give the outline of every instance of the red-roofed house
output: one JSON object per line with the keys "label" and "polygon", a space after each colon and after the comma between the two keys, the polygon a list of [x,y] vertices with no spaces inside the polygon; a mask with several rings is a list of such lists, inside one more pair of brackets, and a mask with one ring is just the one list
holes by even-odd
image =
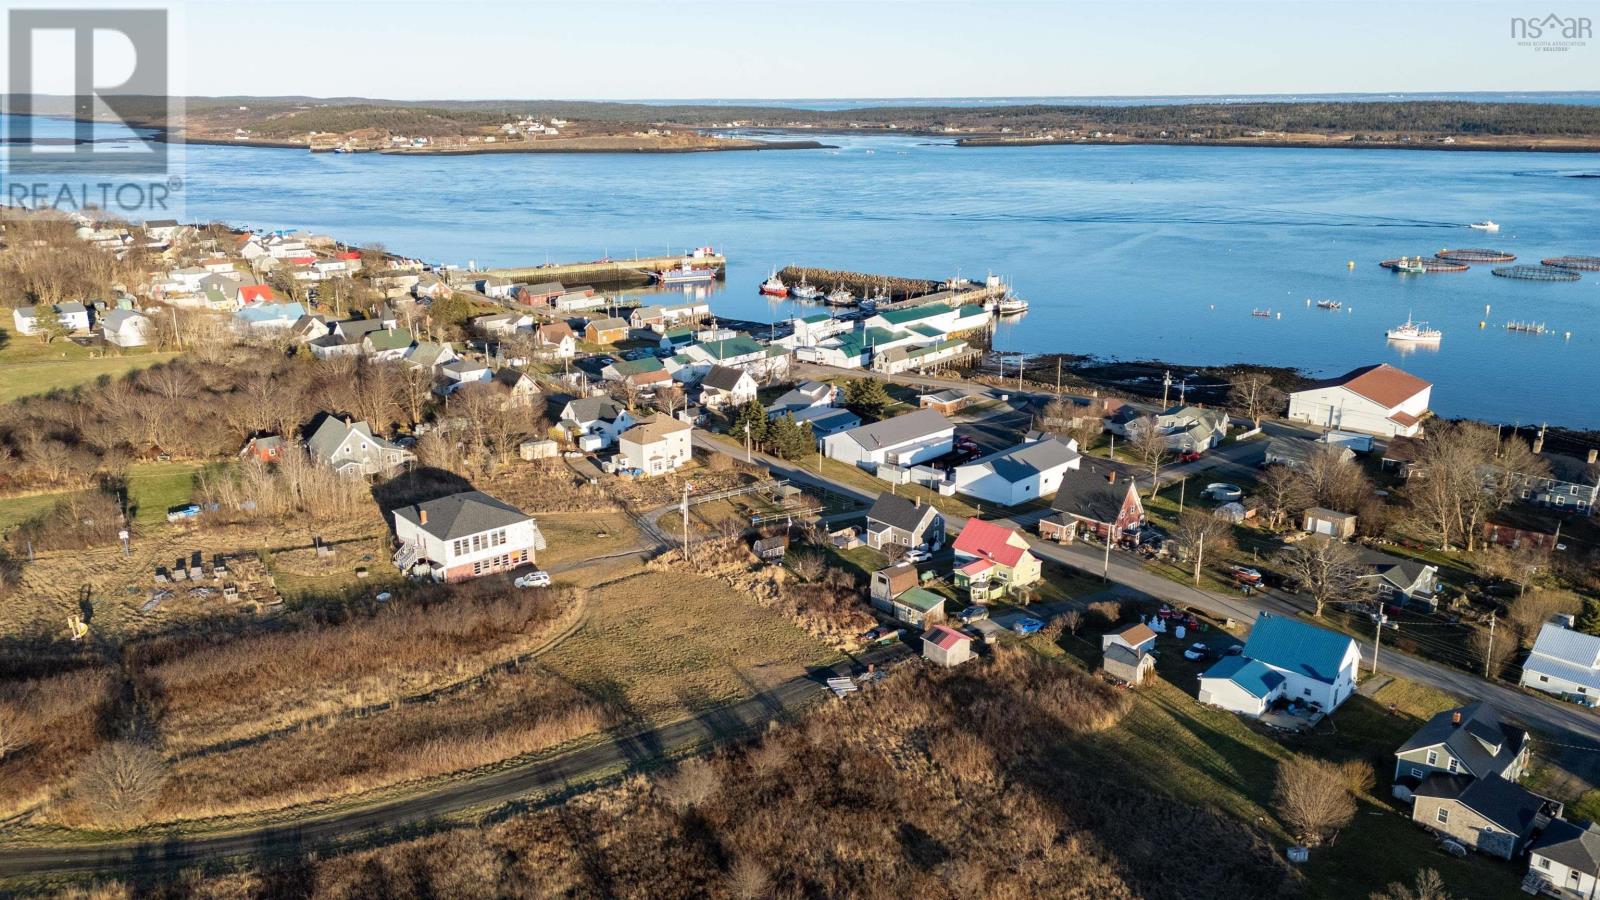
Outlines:
{"label": "red-roofed house", "polygon": [[1387,364],[1377,364],[1356,369],[1337,378],[1314,383],[1304,389],[1290,394],[1289,419],[1332,429],[1350,430],[1390,437],[1412,437],[1421,432],[1421,420],[1428,415],[1432,384]]}
{"label": "red-roofed house", "polygon": [[947,667],[952,667],[972,659],[972,639],[968,635],[944,625],[937,625],[923,635],[923,656],[936,664]]}
{"label": "red-roofed house", "polygon": [[997,524],[970,518],[953,545],[955,586],[968,590],[974,602],[982,602],[1015,593],[1041,579],[1041,563],[1029,550],[1026,539],[1016,531]]}
{"label": "red-roofed house", "polygon": [[265,284],[256,284],[254,285],[242,285],[238,290],[238,303],[242,306],[262,302],[267,303],[276,302],[277,298],[272,288]]}

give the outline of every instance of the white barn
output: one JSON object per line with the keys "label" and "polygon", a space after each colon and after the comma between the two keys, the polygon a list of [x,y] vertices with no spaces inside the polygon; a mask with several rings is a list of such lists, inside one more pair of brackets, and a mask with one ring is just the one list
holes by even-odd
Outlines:
{"label": "white barn", "polygon": [[1321,427],[1393,437],[1400,436],[1413,437],[1422,431],[1421,420],[1428,414],[1432,387],[1431,383],[1387,364],[1377,364],[1356,369],[1337,378],[1315,383],[1302,390],[1291,393],[1288,414],[1289,419]]}
{"label": "white barn", "polygon": [[931,410],[920,410],[827,436],[822,442],[825,456],[865,468],[874,468],[881,463],[908,466],[941,456],[953,450],[955,425],[938,412]]}

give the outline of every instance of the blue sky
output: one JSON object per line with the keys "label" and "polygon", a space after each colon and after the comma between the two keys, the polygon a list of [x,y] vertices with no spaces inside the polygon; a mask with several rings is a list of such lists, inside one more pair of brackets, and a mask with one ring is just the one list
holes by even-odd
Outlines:
{"label": "blue sky", "polygon": [[1149,95],[1259,93],[1600,90],[1600,40],[1560,53],[1520,47],[1510,34],[1510,16],[1556,14],[1600,18],[1600,3],[1532,0],[1523,3],[1211,2],[1184,3],[962,2],[658,2],[479,3],[462,0],[330,2],[199,0],[184,7],[182,25],[187,93],[438,98],[614,99]]}

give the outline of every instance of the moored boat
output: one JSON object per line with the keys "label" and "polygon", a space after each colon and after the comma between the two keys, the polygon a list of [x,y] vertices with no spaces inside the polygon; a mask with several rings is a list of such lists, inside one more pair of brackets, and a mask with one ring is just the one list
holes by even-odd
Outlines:
{"label": "moored boat", "polygon": [[837,286],[825,296],[824,301],[827,305],[836,306],[850,306],[856,304],[856,299],[854,295],[841,284]]}
{"label": "moored boat", "polygon": [[1320,300],[1315,304],[1318,308],[1332,310],[1337,310],[1343,307],[1339,301],[1329,300]]}
{"label": "moored boat", "polygon": [[778,297],[784,297],[788,295],[789,291],[788,287],[779,278],[775,269],[773,269],[767,280],[763,282],[759,289],[761,294]]}
{"label": "moored boat", "polygon": [[799,300],[814,301],[822,297],[822,291],[808,282],[803,274],[800,282],[790,288],[789,292],[791,296]]}
{"label": "moored boat", "polygon": [[1273,314],[1270,309],[1253,309],[1251,313],[1252,317],[1271,318]]}
{"label": "moored boat", "polygon": [[1442,337],[1442,332],[1436,329],[1429,329],[1426,322],[1414,322],[1409,315],[1407,321],[1402,325],[1389,329],[1386,333],[1386,338],[1391,341],[1422,343],[1438,343]]}
{"label": "moored boat", "polygon": [[1470,224],[1469,227],[1475,229],[1493,233],[1499,231],[1500,227],[1497,223],[1487,219],[1482,221]]}
{"label": "moored boat", "polygon": [[694,265],[691,259],[685,257],[677,267],[658,271],[654,273],[657,283],[664,285],[708,283],[715,279],[717,272],[716,267],[699,267]]}

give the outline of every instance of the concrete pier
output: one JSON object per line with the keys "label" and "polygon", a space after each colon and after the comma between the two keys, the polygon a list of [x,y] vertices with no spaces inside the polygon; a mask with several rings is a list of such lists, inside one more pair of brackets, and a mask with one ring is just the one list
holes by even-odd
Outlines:
{"label": "concrete pier", "polygon": [[[687,257],[686,253],[674,255],[523,267],[480,270],[471,277],[497,276],[516,282],[538,283],[554,281],[570,286],[579,284],[600,287],[631,286],[649,284],[652,280],[651,272],[675,267]],[[726,257],[720,254],[691,259],[693,265],[716,267],[718,280],[726,277]]]}

